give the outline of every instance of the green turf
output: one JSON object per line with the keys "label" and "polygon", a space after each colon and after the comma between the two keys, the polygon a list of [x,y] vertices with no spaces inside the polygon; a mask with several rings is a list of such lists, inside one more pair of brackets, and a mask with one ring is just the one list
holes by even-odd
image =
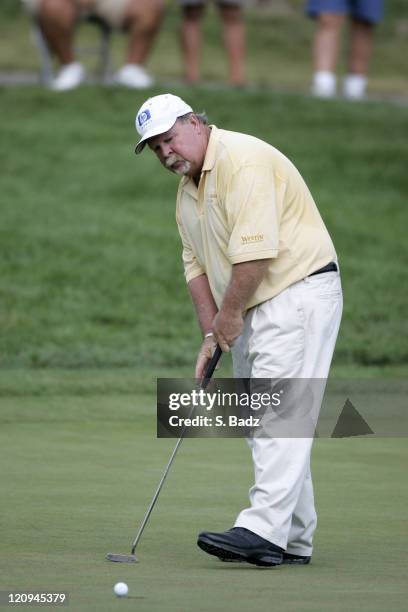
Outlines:
{"label": "green turf", "polygon": [[[312,565],[305,567],[284,567],[267,570],[219,563],[194,546],[198,530],[229,528],[236,512],[246,504],[246,489],[251,480],[250,458],[243,440],[185,440],[138,550],[140,563],[131,567],[104,562],[105,552],[126,553],[174,444],[173,440],[155,440],[154,398],[150,396],[129,397],[113,393],[79,398],[56,396],[29,398],[3,398],[0,435],[2,510],[2,552],[0,564],[0,590],[17,589],[68,590],[71,611],[136,609],[142,612],[202,610],[262,610],[343,612],[347,610],[403,612],[406,608],[406,508],[408,498],[404,483],[407,454],[406,440],[380,439],[317,440],[314,453],[314,477],[320,519]],[[129,583],[131,599],[117,602],[110,589],[119,579]]]}
{"label": "green turf", "polygon": [[[149,151],[137,158],[132,154],[135,140],[134,115],[147,93],[84,88],[62,96],[39,89],[3,89],[0,93],[2,138],[0,146],[2,213],[0,232],[0,321],[1,325],[0,360],[1,367],[71,368],[128,367],[175,368],[192,365],[199,338],[180,263],[180,245],[174,218],[177,178],[163,170]],[[293,160],[306,179],[334,239],[341,265],[345,296],[344,316],[334,364],[379,366],[408,363],[405,288],[407,284],[407,256],[406,243],[408,178],[406,173],[408,108],[382,103],[319,102],[306,97],[264,92],[212,91],[177,88],[173,91],[184,96],[198,109],[205,109],[218,126],[249,132],[274,144]]]}

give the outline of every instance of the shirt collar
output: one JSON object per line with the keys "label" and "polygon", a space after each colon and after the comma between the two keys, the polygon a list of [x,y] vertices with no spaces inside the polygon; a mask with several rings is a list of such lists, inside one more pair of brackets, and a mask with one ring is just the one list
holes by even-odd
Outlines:
{"label": "shirt collar", "polygon": [[[201,173],[212,170],[214,166],[216,157],[216,149],[218,141],[219,136],[219,132],[218,128],[214,125],[210,125],[211,130],[210,135],[202,168]],[[196,199],[197,199],[198,195],[198,190],[193,180],[189,177],[186,176],[181,179],[181,188],[186,192]]]}
{"label": "shirt collar", "polygon": [[218,141],[219,133],[218,128],[214,125],[210,125],[211,130],[210,135],[202,168],[202,172],[212,170],[213,166],[214,167],[216,155],[216,149]]}
{"label": "shirt collar", "polygon": [[181,180],[181,189],[197,200],[198,198],[198,190],[194,182],[190,177],[184,176]]}

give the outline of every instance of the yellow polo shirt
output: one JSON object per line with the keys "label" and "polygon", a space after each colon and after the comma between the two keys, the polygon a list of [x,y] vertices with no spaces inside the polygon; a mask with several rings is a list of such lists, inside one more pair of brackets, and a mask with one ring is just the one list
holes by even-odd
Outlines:
{"label": "yellow polo shirt", "polygon": [[286,288],[337,258],[333,244],[312,197],[301,175],[290,161],[274,147],[252,136],[212,127],[198,189],[192,179],[185,177],[181,179],[177,196],[176,218],[183,246],[183,262],[187,283],[204,272],[207,276],[215,302],[220,307],[234,264],[254,260],[271,258],[266,275],[247,305],[247,309],[271,298]]}

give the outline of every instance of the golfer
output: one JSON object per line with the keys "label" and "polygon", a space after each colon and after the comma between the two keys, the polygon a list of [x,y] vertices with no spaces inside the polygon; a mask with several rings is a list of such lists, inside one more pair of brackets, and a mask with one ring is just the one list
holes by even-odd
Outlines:
{"label": "golfer", "polygon": [[[180,98],[169,93],[147,99],[136,115],[136,127],[140,137],[135,153],[140,153],[146,145],[154,152],[163,166],[181,177],[178,191],[176,217],[183,248],[183,258],[186,281],[194,303],[203,338],[196,365],[196,377],[201,378],[217,342],[225,353],[231,349],[235,377],[273,379],[280,378],[327,379],[340,323],[342,310],[342,293],[336,253],[331,239],[306,184],[293,164],[274,147],[254,137],[209,125],[205,116],[197,113]],[[286,563],[306,564],[310,562],[316,517],[310,468],[312,437],[255,437],[249,439],[256,480],[249,493],[250,505],[239,513],[232,529],[222,533],[203,532],[199,535],[198,544],[204,551],[223,560],[236,560],[263,566],[271,566]]]}

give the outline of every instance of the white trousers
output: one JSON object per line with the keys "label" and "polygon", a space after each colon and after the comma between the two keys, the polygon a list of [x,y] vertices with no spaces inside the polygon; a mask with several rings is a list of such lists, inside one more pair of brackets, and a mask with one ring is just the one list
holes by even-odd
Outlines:
{"label": "white trousers", "polygon": [[[342,311],[342,292],[339,272],[330,272],[312,276],[294,284],[275,297],[251,309],[246,314],[243,333],[235,342],[232,351],[235,378],[312,378],[327,379],[340,323]],[[251,449],[254,468],[255,482],[249,492],[250,506],[239,514],[235,523],[235,527],[244,527],[293,554],[309,556],[312,552],[312,541],[317,522],[310,468],[310,458],[313,438],[289,438],[253,437],[247,441]]]}

